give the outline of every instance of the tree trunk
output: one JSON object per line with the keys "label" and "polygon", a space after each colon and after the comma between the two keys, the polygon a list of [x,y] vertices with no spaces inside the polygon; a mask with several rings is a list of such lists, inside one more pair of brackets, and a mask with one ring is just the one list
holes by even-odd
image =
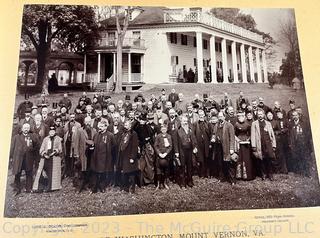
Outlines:
{"label": "tree trunk", "polygon": [[116,82],[115,93],[121,93],[122,91],[122,39],[117,38],[119,39],[117,43],[117,73]]}
{"label": "tree trunk", "polygon": [[36,88],[37,86],[38,90],[42,90],[44,93],[48,94],[48,68],[47,63],[49,60],[50,56],[49,47],[46,45],[42,45],[37,51],[37,77]]}

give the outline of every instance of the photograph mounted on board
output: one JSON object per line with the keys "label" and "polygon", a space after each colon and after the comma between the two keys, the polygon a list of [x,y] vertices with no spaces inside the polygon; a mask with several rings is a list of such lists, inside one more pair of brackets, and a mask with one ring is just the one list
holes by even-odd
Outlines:
{"label": "photograph mounted on board", "polygon": [[18,75],[6,191],[5,217],[35,218],[100,216],[198,211],[308,207],[320,206],[320,190],[302,70],[294,9],[258,9],[179,7],[52,5],[33,5],[24,5],[22,21]]}

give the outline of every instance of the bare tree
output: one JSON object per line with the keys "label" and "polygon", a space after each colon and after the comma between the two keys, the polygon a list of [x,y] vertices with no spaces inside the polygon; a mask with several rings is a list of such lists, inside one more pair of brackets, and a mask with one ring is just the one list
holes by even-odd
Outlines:
{"label": "bare tree", "polygon": [[[119,93],[122,92],[122,53],[123,43],[127,29],[129,25],[129,23],[130,15],[133,9],[132,7],[126,7],[124,12],[120,12],[120,8],[118,5],[115,9],[116,26],[117,30],[116,32],[117,36],[117,76],[116,80],[115,93]],[[122,17],[123,18],[122,23],[120,22]]]}
{"label": "bare tree", "polygon": [[286,20],[280,21],[279,26],[280,26],[279,31],[279,38],[283,45],[287,47],[289,53],[292,55],[291,60],[293,61],[292,64],[294,67],[294,76],[302,78],[302,70],[300,56],[300,52],[299,48],[297,31],[294,12],[290,10],[289,15],[289,16]]}

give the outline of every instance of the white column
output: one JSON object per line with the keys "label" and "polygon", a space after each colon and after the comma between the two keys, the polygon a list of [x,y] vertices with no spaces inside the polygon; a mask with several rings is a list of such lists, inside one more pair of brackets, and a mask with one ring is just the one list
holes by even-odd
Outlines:
{"label": "white column", "polygon": [[97,77],[97,83],[96,81],[95,85],[99,83],[101,79],[101,54],[102,53],[98,52],[98,62]]}
{"label": "white column", "polygon": [[252,46],[249,46],[248,50],[249,58],[249,66],[250,76],[250,80],[253,82],[255,82],[254,77],[254,70],[253,59]]}
{"label": "white column", "polygon": [[87,56],[88,55],[84,54],[84,69],[83,78],[83,82],[86,82],[86,70],[87,66],[86,68],[87,62]]}
{"label": "white column", "polygon": [[217,77],[216,70],[217,72],[216,66],[217,68],[216,60],[215,43],[215,36],[211,35],[210,40],[210,50],[211,66],[211,73],[212,83],[217,83]]}
{"label": "white column", "polygon": [[245,45],[242,43],[240,47],[240,51],[241,63],[242,81],[242,83],[246,83],[248,82],[247,79],[246,61],[245,50]]}
{"label": "white column", "polygon": [[140,81],[143,82],[144,68],[144,54],[142,54],[141,57],[141,70],[140,77]]}
{"label": "white column", "polygon": [[258,79],[258,83],[262,83],[262,79],[260,59],[260,49],[258,48],[257,47],[255,51],[256,59],[257,71]]}
{"label": "white column", "polygon": [[236,46],[236,42],[234,40],[231,45],[232,61],[233,75],[234,81],[232,82],[236,83],[239,83],[238,77],[237,62]]}
{"label": "white column", "polygon": [[128,53],[128,82],[131,82],[131,53]]}
{"label": "white column", "polygon": [[268,79],[267,66],[266,59],[265,50],[262,50],[262,62],[263,68],[264,78],[263,76],[264,80],[264,83],[268,83]]}
{"label": "white column", "polygon": [[196,32],[197,51],[197,71],[198,83],[204,83],[203,66],[203,48],[202,33],[200,32]]}
{"label": "white column", "polygon": [[222,53],[222,60],[223,76],[223,83],[229,83],[228,77],[228,73],[227,56],[226,39],[222,39],[221,43]]}
{"label": "white column", "polygon": [[117,76],[116,69],[116,53],[113,53],[113,80],[115,83],[116,79],[116,74]]}

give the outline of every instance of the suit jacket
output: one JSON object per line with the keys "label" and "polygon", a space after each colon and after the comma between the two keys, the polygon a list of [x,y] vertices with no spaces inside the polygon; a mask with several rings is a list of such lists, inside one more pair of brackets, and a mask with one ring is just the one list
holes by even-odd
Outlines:
{"label": "suit jacket", "polygon": [[197,148],[197,142],[192,128],[189,129],[189,133],[187,135],[185,131],[182,127],[180,127],[177,132],[177,146],[175,146],[174,151],[179,154],[180,161],[182,166],[186,165],[185,164],[185,159],[184,155],[186,148],[190,142],[188,139],[189,138],[191,139],[191,143],[192,149]]}
{"label": "suit jacket", "polygon": [[[166,153],[168,156],[171,151],[173,147],[172,139],[170,135],[167,132],[164,136],[161,132],[161,134],[157,135],[155,139],[154,148],[156,152],[157,156],[158,155],[161,153]],[[168,143],[167,147],[165,143],[165,138],[166,139]]]}
{"label": "suit jacket", "polygon": [[179,97],[177,93],[170,93],[168,97],[168,101],[170,101],[171,102],[173,107],[175,106],[175,102],[179,100]]}
{"label": "suit jacket", "polygon": [[[232,124],[226,121],[225,121],[223,125],[223,132],[221,140],[223,151],[223,160],[226,161],[231,161],[231,157],[230,150],[234,150],[235,152],[235,135],[234,128]],[[218,130],[219,123],[218,123],[214,126],[213,133],[215,135],[216,135]]]}

